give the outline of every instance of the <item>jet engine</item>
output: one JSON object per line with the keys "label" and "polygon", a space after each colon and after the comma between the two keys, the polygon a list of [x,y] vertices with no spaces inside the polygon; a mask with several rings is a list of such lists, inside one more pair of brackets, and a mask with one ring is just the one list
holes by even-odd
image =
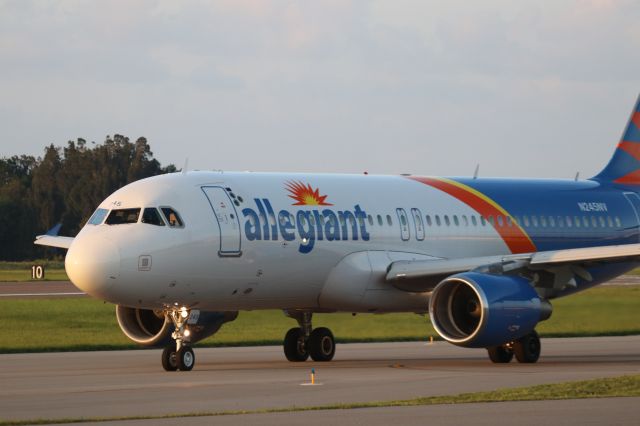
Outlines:
{"label": "jet engine", "polygon": [[548,319],[551,315],[552,308],[550,303],[540,298],[528,280],[517,276],[495,275],[472,272],[466,272],[446,278],[434,288],[429,304],[431,322],[440,336],[451,343],[465,347],[488,347],[501,345],[515,340],[533,331],[538,322]]}
{"label": "jet engine", "polygon": [[[175,329],[171,320],[160,310],[152,310],[117,306],[116,311],[118,323],[121,329],[128,338],[143,346],[160,347],[168,345],[172,339],[171,335]],[[217,332],[224,323],[237,319],[238,312],[200,312],[197,323],[188,325],[191,333],[190,341],[194,343],[212,335]]]}

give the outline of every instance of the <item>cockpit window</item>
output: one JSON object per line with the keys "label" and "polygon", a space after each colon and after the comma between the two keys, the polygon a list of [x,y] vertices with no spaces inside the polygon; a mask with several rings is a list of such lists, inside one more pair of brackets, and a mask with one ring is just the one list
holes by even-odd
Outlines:
{"label": "cockpit window", "polygon": [[137,223],[141,208],[132,208],[130,209],[120,209],[112,210],[107,219],[105,223],[109,225],[128,224]]}
{"label": "cockpit window", "polygon": [[108,213],[107,209],[98,208],[89,219],[88,224],[95,225],[99,225],[103,222],[105,218]]}
{"label": "cockpit window", "polygon": [[143,212],[142,219],[142,223],[160,226],[165,226],[165,224],[156,208],[145,208]]}
{"label": "cockpit window", "polygon": [[183,223],[180,217],[177,212],[173,209],[169,207],[161,207],[161,209],[163,213],[166,220],[170,227],[183,227]]}

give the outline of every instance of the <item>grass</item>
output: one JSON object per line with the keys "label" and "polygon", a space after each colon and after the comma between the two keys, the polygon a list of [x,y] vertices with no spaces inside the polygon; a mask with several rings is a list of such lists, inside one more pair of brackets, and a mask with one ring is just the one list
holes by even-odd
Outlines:
{"label": "grass", "polygon": [[624,397],[640,397],[640,375],[632,375],[610,378],[597,379],[582,381],[540,385],[535,386],[451,395],[415,398],[407,400],[381,401],[358,403],[332,404],[318,406],[273,408],[258,410],[201,412],[161,415],[118,417],[87,418],[41,419],[10,421],[0,421],[0,426],[17,426],[35,424],[54,424],[138,420],[152,420],[254,414],[286,413],[329,410],[340,410],[370,408],[416,406],[475,403],[495,403],[513,401],[559,400],[574,399]]}
{"label": "grass", "polygon": [[[125,337],[117,325],[114,306],[89,298],[71,298],[67,299],[0,299],[0,353],[88,350],[125,349],[138,347]],[[640,286],[613,287],[597,287],[575,295],[554,301],[554,313],[551,319],[540,324],[537,329],[543,337],[615,335],[640,334],[640,322],[637,317],[640,306]],[[334,333],[338,342],[397,341],[427,340],[429,336],[437,337],[427,318],[413,314],[388,314],[384,315],[360,314],[354,317],[349,314],[314,314],[314,326],[328,326]],[[280,344],[286,331],[297,324],[294,320],[287,318],[278,310],[241,312],[237,320],[224,325],[217,334],[200,342],[197,346],[239,346],[273,344]]]}

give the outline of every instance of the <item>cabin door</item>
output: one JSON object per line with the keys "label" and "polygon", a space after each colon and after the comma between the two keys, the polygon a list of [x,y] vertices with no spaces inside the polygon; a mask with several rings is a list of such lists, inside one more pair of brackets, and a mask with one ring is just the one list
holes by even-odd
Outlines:
{"label": "cabin door", "polygon": [[215,186],[201,187],[208,200],[220,231],[220,244],[218,252],[219,256],[241,256],[241,246],[240,223],[235,207],[224,188]]}

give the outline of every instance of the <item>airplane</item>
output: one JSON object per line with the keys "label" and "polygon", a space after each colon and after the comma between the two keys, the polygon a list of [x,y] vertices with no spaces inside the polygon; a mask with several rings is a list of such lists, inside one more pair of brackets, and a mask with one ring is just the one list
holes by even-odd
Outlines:
{"label": "airplane", "polygon": [[611,160],[599,174],[587,180],[464,178],[370,175],[184,171],[147,178],[126,185],[104,200],[75,238],[50,235],[38,236],[34,244],[66,248],[65,268],[72,283],[91,296],[115,304],[118,324],[126,336],[140,345],[163,348],[161,363],[166,371],[189,371],[196,365],[192,344],[216,333],[224,323],[235,320],[240,310],[279,309],[299,324],[286,332],[282,347],[289,362],[333,360],[336,340],[329,328],[312,326],[312,314],[340,312],[363,313],[411,312],[429,315],[434,328],[443,339],[460,347],[485,348],[492,363],[508,363],[515,357],[521,363],[537,363],[542,345],[535,327],[552,315],[552,300],[591,288],[637,267],[640,263],[640,96]]}

